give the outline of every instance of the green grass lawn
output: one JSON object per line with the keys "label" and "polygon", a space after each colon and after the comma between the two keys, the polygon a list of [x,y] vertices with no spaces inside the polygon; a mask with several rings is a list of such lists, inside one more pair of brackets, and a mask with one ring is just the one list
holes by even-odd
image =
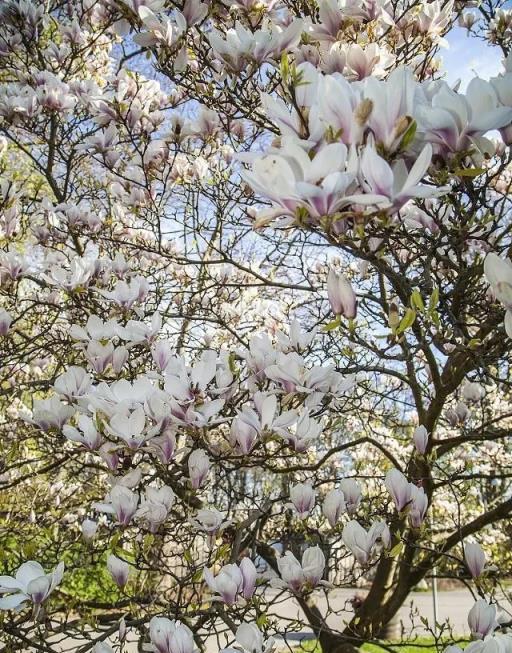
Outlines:
{"label": "green grass lawn", "polygon": [[[385,644],[390,647],[397,653],[438,653],[433,639],[428,637],[418,637],[411,643],[401,643],[390,641]],[[308,653],[321,653],[321,649],[316,641],[310,640],[303,643],[294,649],[296,652],[304,651]],[[389,649],[383,648],[379,645],[366,643],[360,649],[365,653],[389,653]],[[440,647],[442,649],[452,643],[452,640],[446,642],[444,646]]]}
{"label": "green grass lawn", "polygon": [[[393,642],[388,642],[388,644],[394,648],[392,649],[398,653],[436,653],[437,650],[432,639],[430,638],[417,638],[414,643],[400,644],[395,644],[393,647]],[[364,644],[360,649],[366,653],[389,653],[388,650],[381,647],[375,644]]]}

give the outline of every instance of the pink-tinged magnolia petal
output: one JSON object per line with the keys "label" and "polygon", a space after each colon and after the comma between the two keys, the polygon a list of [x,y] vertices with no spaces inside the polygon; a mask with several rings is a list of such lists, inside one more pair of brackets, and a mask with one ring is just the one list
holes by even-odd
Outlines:
{"label": "pink-tinged magnolia petal", "polygon": [[243,580],[243,595],[245,599],[251,598],[254,593],[256,585],[257,575],[257,571],[255,566],[251,559],[245,556],[242,560],[239,565]]}
{"label": "pink-tinged magnolia petal", "polygon": [[432,154],[432,145],[426,144],[410,170],[404,185],[404,191],[417,185],[423,178],[430,165]]}
{"label": "pink-tinged magnolia petal", "polygon": [[505,330],[509,338],[512,338],[512,312],[511,310],[507,310],[505,316],[504,322]]}
{"label": "pink-tinged magnolia petal", "polygon": [[16,589],[20,590],[24,589],[25,586],[26,585],[19,580],[10,576],[0,576],[0,592],[7,590],[12,590]]}
{"label": "pink-tinged magnolia petal", "polygon": [[337,171],[341,171],[345,163],[347,153],[347,149],[345,145],[340,143],[333,143],[324,147],[316,154],[311,163],[311,165],[305,176],[305,181],[315,183],[332,173]]}
{"label": "pink-tinged magnolia petal", "polygon": [[19,568],[16,574],[16,580],[20,581],[26,586],[33,580],[41,576],[45,576],[45,572],[41,564],[35,561],[29,561],[22,564]]}
{"label": "pink-tinged magnolia petal", "polygon": [[47,576],[42,576],[38,578],[33,580],[28,584],[27,588],[27,592],[35,605],[42,603],[47,596],[51,588],[51,579]]}
{"label": "pink-tinged magnolia petal", "polygon": [[368,145],[365,149],[361,161],[361,170],[363,178],[372,194],[381,195],[388,197],[392,197],[393,193],[394,177],[392,169],[384,159],[380,157],[372,146]]}
{"label": "pink-tinged magnolia petal", "polygon": [[4,610],[15,609],[25,602],[30,600],[30,597],[25,594],[21,593],[13,594],[8,596],[0,598],[0,610]]}

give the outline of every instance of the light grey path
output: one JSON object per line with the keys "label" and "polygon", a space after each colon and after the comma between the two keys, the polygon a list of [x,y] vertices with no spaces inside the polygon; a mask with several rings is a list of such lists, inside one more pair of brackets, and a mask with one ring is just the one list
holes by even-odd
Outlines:
{"label": "light grey path", "polygon": [[[468,634],[467,615],[472,606],[474,601],[469,591],[465,589],[457,590],[438,593],[438,622],[442,623],[449,619],[452,626],[453,632],[461,635]],[[425,632],[425,628],[421,622],[420,617],[427,619],[430,627],[434,623],[433,614],[433,603],[432,592],[412,592],[399,613],[399,619],[403,624],[406,631],[414,627],[416,631]],[[342,628],[342,623],[349,620],[353,615],[350,604],[351,599],[356,595],[364,596],[364,590],[352,589],[350,590],[335,590],[329,594],[329,601],[331,614],[327,620],[328,625],[337,629]],[[302,613],[296,601],[292,599],[288,599],[272,610],[274,614],[287,618],[301,618]],[[320,595],[314,599],[323,615],[327,612],[326,600]]]}

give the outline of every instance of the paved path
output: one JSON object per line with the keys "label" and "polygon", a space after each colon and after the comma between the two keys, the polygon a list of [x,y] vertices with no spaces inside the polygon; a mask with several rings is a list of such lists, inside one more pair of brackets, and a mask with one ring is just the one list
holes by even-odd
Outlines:
{"label": "paved path", "polygon": [[[465,589],[450,591],[438,593],[438,623],[444,623],[447,619],[451,623],[453,632],[461,635],[469,633],[467,622],[467,615],[472,606],[474,601],[469,591]],[[431,627],[434,622],[432,592],[412,592],[399,612],[399,619],[402,623],[405,630],[409,632],[413,626],[417,632],[426,632],[425,626],[421,623],[420,617],[427,619]],[[329,594],[329,601],[331,614],[327,620],[328,625],[336,629],[340,629],[343,622],[349,621],[353,613],[350,602],[356,595],[364,596],[364,590],[350,589],[352,590],[335,590]],[[272,613],[281,616],[284,620],[292,618],[302,618],[302,612],[294,599],[288,599],[272,610]],[[327,612],[327,606],[325,598],[320,595],[315,600],[323,615]]]}

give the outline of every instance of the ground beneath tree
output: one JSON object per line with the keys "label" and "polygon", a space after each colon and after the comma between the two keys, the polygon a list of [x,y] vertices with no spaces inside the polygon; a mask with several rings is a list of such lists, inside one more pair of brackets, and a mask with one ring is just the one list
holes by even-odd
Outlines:
{"label": "ground beneath tree", "polygon": [[[447,621],[451,623],[453,634],[468,636],[467,614],[475,601],[468,590],[464,588],[450,591],[442,591],[438,593],[438,622],[443,623]],[[413,628],[416,635],[428,635],[428,631],[419,618],[427,619],[429,625],[433,627],[433,599],[430,591],[412,593],[400,611],[399,618],[405,637],[409,638]],[[298,619],[302,621],[304,618],[298,605],[294,600],[283,596],[268,615],[277,619],[278,628],[294,632],[289,641],[291,645],[297,644],[301,638],[311,636],[311,631],[305,628],[299,634],[293,626],[293,620]],[[329,626],[338,629],[342,626],[342,622],[350,619],[352,614],[350,601],[357,595],[364,595],[365,591],[357,589],[333,590],[329,595],[330,609],[332,613],[328,620]],[[62,653],[77,653],[83,641],[67,640],[58,647]],[[216,653],[227,644],[223,641],[217,643],[213,637],[207,644],[207,653]],[[323,614],[326,610],[326,600],[319,592],[314,598]],[[129,643],[124,649],[124,653],[137,653],[137,643]],[[512,611],[512,604],[503,596],[502,607]],[[275,599],[278,594],[275,590],[267,589],[268,596]]]}

